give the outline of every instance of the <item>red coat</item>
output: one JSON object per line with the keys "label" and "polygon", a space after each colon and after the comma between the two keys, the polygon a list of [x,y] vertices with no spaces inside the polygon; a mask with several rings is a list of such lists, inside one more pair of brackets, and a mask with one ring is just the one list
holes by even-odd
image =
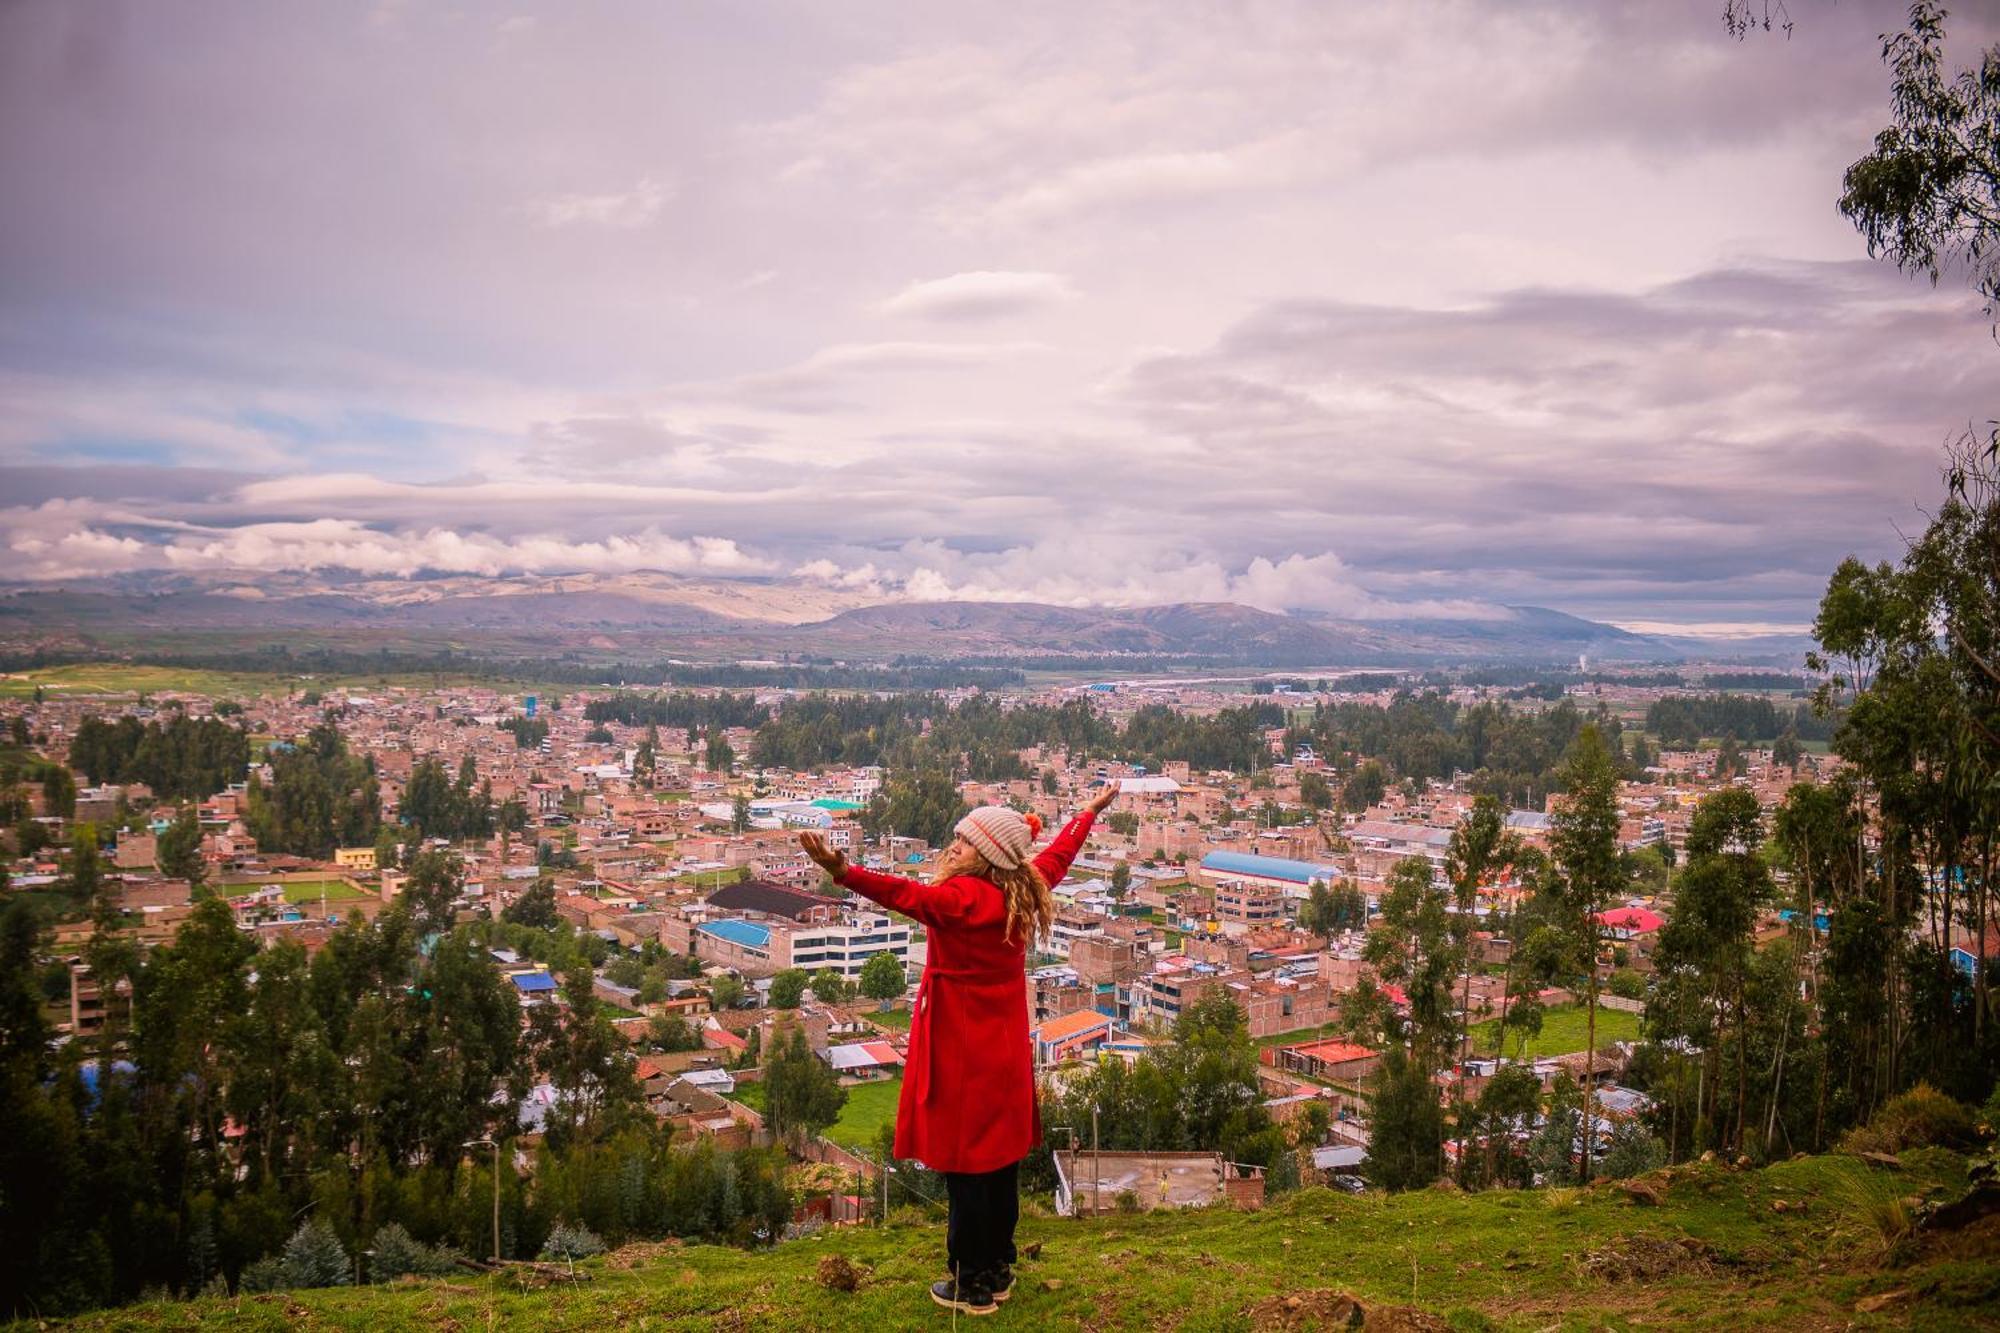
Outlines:
{"label": "red coat", "polygon": [[[906,1072],[895,1127],[894,1154],[941,1171],[975,1173],[994,1170],[1020,1160],[1041,1139],[1029,1031],[1025,971],[1026,942],[1006,939],[1003,893],[986,878],[961,874],[933,886],[851,865],[840,880],[846,888],[920,922],[928,931],[927,958],[911,1023]],[[1052,886],[1062,881],[1095,820],[1088,810],[1071,820],[1033,862]]]}

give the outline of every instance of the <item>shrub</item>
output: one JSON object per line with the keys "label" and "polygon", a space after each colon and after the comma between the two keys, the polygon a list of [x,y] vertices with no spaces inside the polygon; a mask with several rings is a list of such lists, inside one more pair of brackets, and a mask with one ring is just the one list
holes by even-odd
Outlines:
{"label": "shrub", "polygon": [[1645,997],[1646,985],[1645,978],[1638,972],[1626,968],[1613,972],[1609,979],[1608,987],[1612,994],[1627,999],[1637,1000]]}
{"label": "shrub", "polygon": [[270,1292],[280,1290],[287,1285],[283,1261],[279,1256],[273,1255],[257,1260],[245,1266],[240,1275],[238,1286],[240,1292],[250,1294]]}
{"label": "shrub", "polygon": [[1891,1154],[1922,1146],[1961,1147],[1970,1145],[1978,1137],[1973,1113],[1965,1106],[1926,1084],[1921,1083],[1884,1103],[1866,1125],[1850,1131],[1841,1142],[1844,1150],[1855,1153],[1872,1151]]}
{"label": "shrub", "polygon": [[373,1255],[369,1265],[369,1278],[375,1282],[392,1282],[404,1276],[441,1276],[455,1271],[461,1252],[450,1246],[428,1246],[416,1241],[400,1223],[391,1223],[375,1230],[372,1245]]}
{"label": "shrub", "polygon": [[1664,1165],[1667,1155],[1665,1145],[1640,1122],[1634,1120],[1622,1122],[1613,1128],[1612,1144],[1601,1160],[1601,1175],[1613,1179],[1624,1179],[1644,1174]]}
{"label": "shrub", "polygon": [[286,1244],[282,1261],[284,1286],[298,1288],[310,1288],[348,1285],[352,1277],[350,1259],[332,1227],[319,1218],[312,1218],[301,1224]]}
{"label": "shrub", "polygon": [[605,1251],[605,1245],[597,1235],[585,1227],[559,1223],[549,1233],[541,1252],[542,1258],[571,1261],[600,1254]]}

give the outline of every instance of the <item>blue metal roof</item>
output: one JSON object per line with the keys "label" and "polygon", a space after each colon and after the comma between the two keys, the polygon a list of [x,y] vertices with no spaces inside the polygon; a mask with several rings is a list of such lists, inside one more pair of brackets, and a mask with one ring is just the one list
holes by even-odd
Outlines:
{"label": "blue metal roof", "polygon": [[1304,884],[1319,880],[1330,883],[1341,877],[1341,870],[1335,865],[1310,863],[1298,860],[1216,850],[1205,855],[1201,864],[1204,871],[1252,875]]}
{"label": "blue metal roof", "polygon": [[739,945],[762,949],[768,948],[770,940],[770,929],[765,926],[741,920],[722,920],[705,923],[698,928],[702,931]]}
{"label": "blue metal roof", "polygon": [[525,993],[553,992],[557,989],[556,982],[548,973],[537,973],[514,974],[511,979],[518,990]]}

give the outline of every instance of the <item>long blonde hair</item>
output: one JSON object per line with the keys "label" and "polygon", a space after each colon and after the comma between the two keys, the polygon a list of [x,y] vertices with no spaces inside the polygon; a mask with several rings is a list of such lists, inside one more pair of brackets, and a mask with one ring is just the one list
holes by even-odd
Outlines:
{"label": "long blonde hair", "polygon": [[987,880],[1000,890],[1006,907],[1005,936],[1010,941],[1020,940],[1024,945],[1048,938],[1055,911],[1052,888],[1032,861],[1024,861],[1012,870],[998,868],[975,849],[972,854],[978,859],[977,869],[949,872],[941,868],[932,881],[938,884],[965,872]]}
{"label": "long blonde hair", "polygon": [[1006,904],[1007,914],[1005,932],[1007,940],[1019,940],[1023,945],[1048,938],[1055,910],[1051,887],[1033,862],[1026,861],[1010,871],[988,866],[988,876],[1001,891]]}

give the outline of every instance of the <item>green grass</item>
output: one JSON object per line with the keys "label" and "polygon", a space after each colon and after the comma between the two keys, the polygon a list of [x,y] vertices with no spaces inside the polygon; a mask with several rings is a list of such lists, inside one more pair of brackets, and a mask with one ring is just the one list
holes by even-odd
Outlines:
{"label": "green grass", "polygon": [[298,678],[268,673],[176,668],[122,663],[94,663],[49,667],[0,676],[0,697],[29,697],[39,685],[47,695],[69,695],[174,692],[198,693],[220,698],[281,693],[299,687]]}
{"label": "green grass", "polygon": [[340,902],[364,900],[374,896],[341,880],[320,880],[288,883],[283,886],[285,901],[289,903],[308,903],[321,901],[322,893],[328,902]]}
{"label": "green grass", "polygon": [[[2000,1312],[1991,1241],[1920,1249],[1906,1266],[1888,1270],[1862,1240],[1869,1221],[1852,1199],[1885,1188],[1914,1191],[1963,1180],[1963,1160],[1933,1153],[1887,1183],[1854,1158],[1819,1157],[1744,1173],[1705,1165],[1674,1171],[1658,1206],[1636,1206],[1614,1187],[1541,1193],[1425,1191],[1388,1198],[1310,1189],[1279,1198],[1258,1214],[1209,1209],[1057,1220],[1030,1203],[1018,1239],[1041,1250],[1020,1264],[1015,1292],[994,1326],[1200,1332],[1317,1327],[1307,1307],[1287,1318],[1279,1302],[1289,1295],[1348,1290],[1369,1308],[1416,1307],[1460,1329],[1790,1328],[1991,1328]],[[942,1271],[942,1224],[901,1211],[887,1227],[842,1228],[758,1253],[694,1244],[579,1265],[592,1281],[525,1291],[512,1273],[188,1302],[160,1301],[79,1319],[76,1328],[366,1329],[507,1328],[698,1330],[925,1330],[951,1327],[924,1290]],[[1667,1277],[1607,1272],[1602,1260],[1647,1242],[1672,1244],[1687,1236],[1701,1249],[1696,1269]],[[815,1279],[821,1260],[833,1254],[860,1269],[858,1290],[834,1291]],[[1859,1298],[1893,1290],[1910,1291],[1910,1301],[1873,1316],[1853,1312]]]}
{"label": "green grass", "polygon": [[912,1015],[910,1009],[893,1009],[886,1011],[869,1010],[866,1015],[871,1021],[892,1028],[904,1031],[909,1029]]}
{"label": "green grass", "polygon": [[[1534,1058],[1582,1052],[1587,1046],[1587,1011],[1582,1005],[1551,1008],[1544,1014],[1541,1031],[1526,1042],[1525,1050],[1518,1049],[1519,1033],[1509,1033],[1504,1054],[1510,1056],[1523,1055]],[[1640,1015],[1599,1007],[1596,1023],[1596,1042],[1600,1049],[1610,1042],[1636,1040],[1640,1034]],[[1473,1050],[1483,1055],[1492,1053],[1498,1020],[1489,1019],[1472,1027]]]}
{"label": "green grass", "polygon": [[1330,1022],[1315,1028],[1298,1029],[1274,1034],[1257,1039],[1255,1044],[1259,1049],[1299,1044],[1307,1042],[1333,1038],[1339,1036],[1341,1025],[1337,1022]]}
{"label": "green grass", "polygon": [[[848,1097],[836,1122],[825,1131],[825,1137],[843,1146],[873,1149],[882,1127],[894,1122],[902,1082],[900,1076],[892,1080],[855,1085],[847,1088]],[[760,1112],[765,1110],[765,1090],[762,1083],[744,1083],[737,1086],[735,1099]]]}
{"label": "green grass", "polygon": [[[370,692],[396,686],[424,689],[470,685],[541,695],[544,700],[569,694],[579,686],[551,685],[523,678],[452,673],[324,673],[249,671],[161,666],[122,661],[69,664],[0,675],[0,697],[30,697],[39,684],[48,695],[126,694],[168,692],[196,693],[222,698],[280,695],[312,689]],[[410,645],[430,651],[439,644]]]}
{"label": "green grass", "polygon": [[903,1080],[899,1076],[894,1079],[851,1086],[847,1089],[848,1097],[835,1124],[826,1131],[826,1137],[847,1147],[873,1148],[883,1127],[894,1123]]}

